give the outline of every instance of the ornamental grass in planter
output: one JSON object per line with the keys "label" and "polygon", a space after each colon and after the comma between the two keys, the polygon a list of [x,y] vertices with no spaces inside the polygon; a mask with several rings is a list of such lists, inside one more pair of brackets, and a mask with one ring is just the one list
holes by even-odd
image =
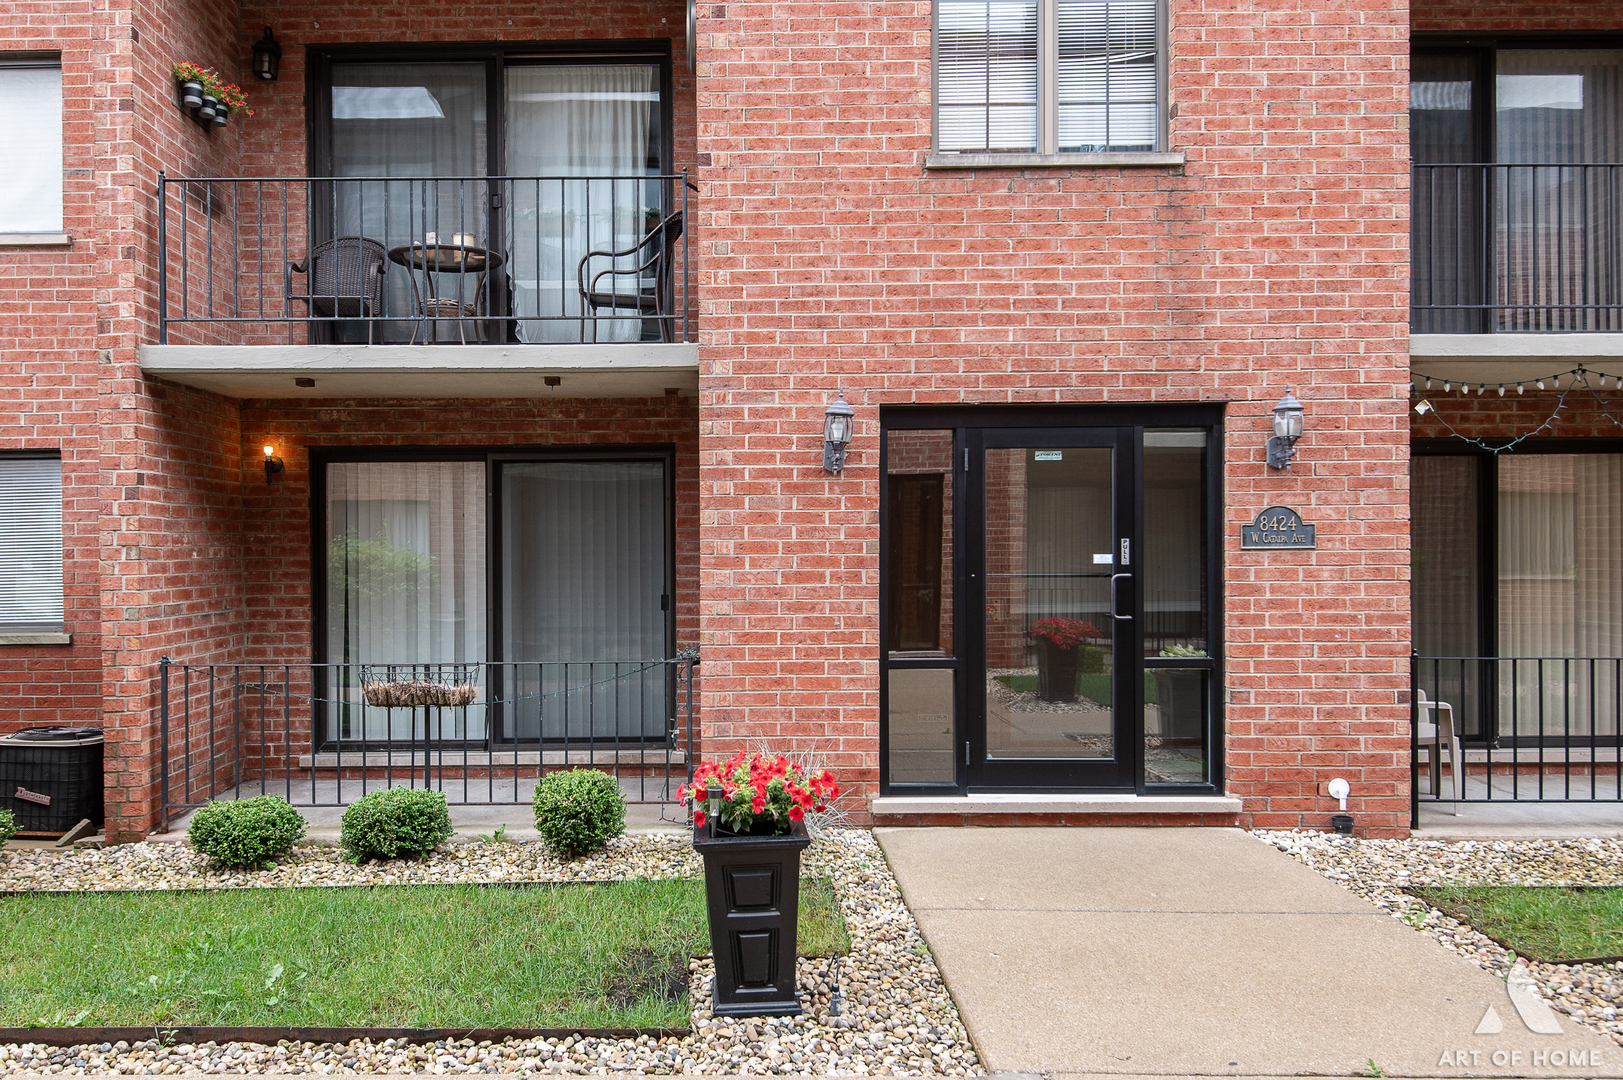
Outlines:
{"label": "ornamental grass in planter", "polygon": [[796,946],[798,927],[800,854],[809,844],[805,814],[826,809],[839,794],[838,783],[827,769],[810,776],[805,768],[783,756],[761,753],[750,757],[741,752],[721,765],[699,764],[692,784],[679,787],[678,800],[693,809],[695,847],[704,860],[709,928],[716,969],[712,1009],[718,1016],[797,1015],[801,1012],[796,993]]}

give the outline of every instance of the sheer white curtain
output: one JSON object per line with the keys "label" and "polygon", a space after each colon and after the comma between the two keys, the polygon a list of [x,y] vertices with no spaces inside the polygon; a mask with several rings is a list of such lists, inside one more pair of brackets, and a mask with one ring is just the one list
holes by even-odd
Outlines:
{"label": "sheer white curtain", "polygon": [[[509,248],[513,302],[520,340],[531,342],[580,341],[582,308],[576,280],[580,263],[589,251],[630,249],[656,224],[663,209],[657,183],[636,178],[659,173],[659,68],[640,64],[511,66],[507,70],[507,162],[509,176],[550,179],[515,180],[511,200]],[[596,341],[635,341],[642,336],[642,321],[633,307],[604,308],[597,313],[621,317],[597,325]],[[633,296],[653,284],[629,275],[604,278],[597,289]],[[590,271],[637,266],[637,257],[592,259]]]}
{"label": "sheer white curtain", "polygon": [[[483,462],[363,462],[327,464],[326,543],[327,662],[346,665],[334,682],[344,704],[338,707],[338,738],[380,740],[422,736],[422,715],[361,705],[362,673],[382,677],[384,665],[402,665],[401,677],[426,677],[443,682],[467,680],[469,674],[454,665],[486,659],[486,569],[484,467]],[[465,731],[460,710],[447,710],[433,729],[436,737],[482,738],[486,722],[483,703],[468,707]]]}
{"label": "sheer white curtain", "polygon": [[63,227],[62,77],[59,62],[21,61],[9,64],[0,61],[0,142],[6,147],[7,167],[0,170],[0,232],[59,232]]}
{"label": "sheer white curtain", "polygon": [[1515,708],[1516,734],[1583,737],[1616,733],[1618,713],[1618,665],[1590,659],[1623,657],[1623,454],[1501,456],[1499,464],[1499,655],[1553,658],[1501,665],[1501,732],[1506,730],[1507,709]]}

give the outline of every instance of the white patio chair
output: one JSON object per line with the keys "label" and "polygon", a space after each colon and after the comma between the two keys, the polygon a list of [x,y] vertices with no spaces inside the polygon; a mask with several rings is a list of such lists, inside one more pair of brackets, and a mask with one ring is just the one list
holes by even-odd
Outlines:
{"label": "white patio chair", "polygon": [[1459,802],[1463,799],[1464,773],[1464,760],[1461,744],[1454,721],[1453,709],[1451,703],[1429,700],[1424,690],[1417,690],[1416,710],[1417,720],[1417,741],[1420,746],[1429,746],[1430,792],[1435,799],[1440,791],[1441,753],[1445,743],[1450,755],[1450,771],[1454,800],[1454,816],[1459,814]]}

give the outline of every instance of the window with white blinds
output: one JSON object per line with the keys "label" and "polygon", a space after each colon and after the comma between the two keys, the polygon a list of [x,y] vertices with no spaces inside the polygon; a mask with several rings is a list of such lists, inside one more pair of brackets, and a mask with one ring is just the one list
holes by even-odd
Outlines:
{"label": "window with white blinds", "polygon": [[1162,93],[1161,0],[935,0],[935,140],[938,153],[1075,153],[1153,151],[1159,149]]}
{"label": "window with white blinds", "polygon": [[64,622],[62,499],[60,459],[0,456],[0,632],[61,632]]}
{"label": "window with white blinds", "polygon": [[63,230],[63,195],[62,84],[60,62],[54,59],[8,58],[0,53],[0,144],[6,148],[7,167],[0,170],[0,233],[55,233]]}

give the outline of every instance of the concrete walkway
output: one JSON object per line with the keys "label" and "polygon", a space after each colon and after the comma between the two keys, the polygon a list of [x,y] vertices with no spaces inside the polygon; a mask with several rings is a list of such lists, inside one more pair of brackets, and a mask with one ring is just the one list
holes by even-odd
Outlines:
{"label": "concrete walkway", "polygon": [[[1370,1075],[1370,1060],[1387,1076],[1623,1076],[1623,1047],[1566,1018],[1554,1019],[1561,1033],[1535,1033],[1556,1013],[1245,832],[1222,829],[1121,829],[961,828],[875,830],[984,1061],[993,1072],[1041,1073],[1049,1077]],[[1486,1015],[1491,1005],[1502,1031],[1476,1034]]]}

